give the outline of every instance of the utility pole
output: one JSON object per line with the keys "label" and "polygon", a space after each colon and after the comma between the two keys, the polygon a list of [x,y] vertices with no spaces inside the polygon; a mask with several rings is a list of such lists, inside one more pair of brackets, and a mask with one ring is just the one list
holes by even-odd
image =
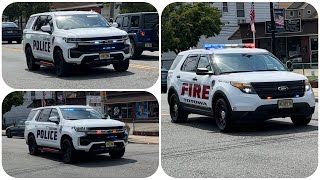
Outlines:
{"label": "utility pole", "polygon": [[274,15],[273,2],[270,2],[270,9],[271,25],[271,31],[272,35],[271,40],[272,48],[272,52],[275,56],[276,50],[275,34],[276,28],[274,19]]}
{"label": "utility pole", "polygon": [[115,6],[115,2],[110,2],[109,6],[110,10],[110,18],[114,19],[114,12]]}

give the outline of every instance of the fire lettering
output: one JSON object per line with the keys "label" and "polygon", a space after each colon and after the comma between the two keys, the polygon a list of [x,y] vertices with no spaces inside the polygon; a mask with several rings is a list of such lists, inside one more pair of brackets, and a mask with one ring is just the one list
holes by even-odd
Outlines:
{"label": "fire lettering", "polygon": [[205,85],[193,84],[183,83],[182,86],[181,91],[181,95],[189,94],[187,95],[190,97],[205,99],[209,99],[209,94],[210,86]]}

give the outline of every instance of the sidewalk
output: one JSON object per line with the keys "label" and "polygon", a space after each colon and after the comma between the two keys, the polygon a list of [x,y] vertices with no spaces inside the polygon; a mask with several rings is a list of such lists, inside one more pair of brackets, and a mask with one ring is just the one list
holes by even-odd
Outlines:
{"label": "sidewalk", "polygon": [[316,100],[317,103],[318,101],[318,88],[313,88],[314,95]]}

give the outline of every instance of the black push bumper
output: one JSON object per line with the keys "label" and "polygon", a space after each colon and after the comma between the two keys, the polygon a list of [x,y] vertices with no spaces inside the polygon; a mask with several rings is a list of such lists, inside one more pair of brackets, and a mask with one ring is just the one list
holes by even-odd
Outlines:
{"label": "black push bumper", "polygon": [[315,110],[315,107],[310,107],[308,103],[294,103],[292,108],[283,109],[279,109],[277,104],[271,105],[266,105],[260,106],[255,110],[257,111],[232,111],[232,120],[237,123],[241,123],[262,121],[267,120],[273,118],[280,118],[296,116],[303,116],[307,117],[312,116]]}

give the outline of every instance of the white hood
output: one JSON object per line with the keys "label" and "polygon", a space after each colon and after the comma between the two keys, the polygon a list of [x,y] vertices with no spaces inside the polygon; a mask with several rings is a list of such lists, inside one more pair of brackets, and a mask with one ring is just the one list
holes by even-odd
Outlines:
{"label": "white hood", "polygon": [[219,76],[219,79],[226,81],[230,81],[249,82],[268,82],[287,81],[291,81],[304,80],[308,79],[304,76],[300,74],[295,73],[286,71],[262,71],[258,72],[252,72],[236,73],[224,74]]}
{"label": "white hood", "polygon": [[111,27],[107,28],[82,28],[66,30],[62,30],[60,31],[61,35],[70,38],[84,38],[101,37],[120,36],[127,35],[127,32],[124,31],[114,27]]}
{"label": "white hood", "polygon": [[71,120],[69,121],[72,126],[79,127],[113,127],[120,126],[124,126],[126,125],[122,122],[116,120],[108,119],[84,119],[80,120]]}

